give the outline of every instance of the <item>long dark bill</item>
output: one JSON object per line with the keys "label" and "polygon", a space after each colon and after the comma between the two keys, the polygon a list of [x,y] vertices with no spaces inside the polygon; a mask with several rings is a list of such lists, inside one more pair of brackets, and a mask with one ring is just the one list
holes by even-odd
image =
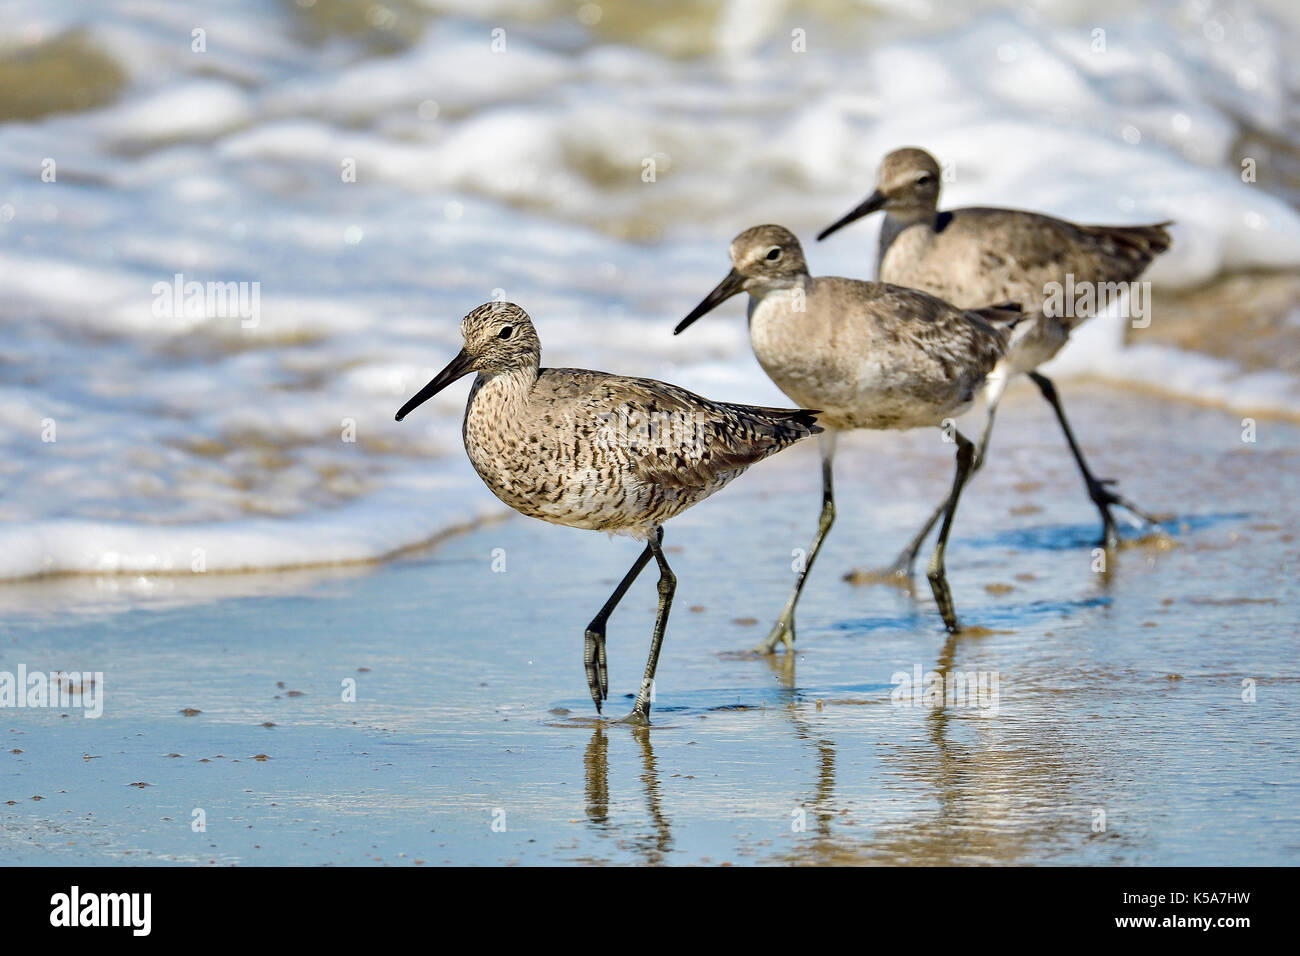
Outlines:
{"label": "long dark bill", "polygon": [[473,371],[473,356],[463,348],[454,359],[396,413],[395,420],[400,422],[412,411],[444,388]]}
{"label": "long dark bill", "polygon": [[885,203],[885,196],[877,189],[869,197],[843,217],[832,224],[818,234],[817,241],[823,240],[841,228],[853,222],[882,208]]}
{"label": "long dark bill", "polygon": [[744,278],[733,269],[685,318],[678,323],[674,330],[674,335],[679,334],[701,317],[731,297],[743,291]]}

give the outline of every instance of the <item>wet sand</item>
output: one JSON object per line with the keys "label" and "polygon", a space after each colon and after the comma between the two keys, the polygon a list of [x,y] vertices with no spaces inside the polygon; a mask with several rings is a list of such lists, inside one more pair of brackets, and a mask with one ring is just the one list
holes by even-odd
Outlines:
{"label": "wet sand", "polygon": [[[198,864],[824,863],[1295,864],[1300,857],[1296,641],[1300,426],[1261,420],[1255,444],[1242,443],[1240,416],[1105,388],[1065,383],[1062,397],[1096,469],[1147,509],[1173,514],[1170,537],[1129,544],[1098,574],[1090,547],[1100,528],[1048,408],[1031,388],[1015,385],[1000,410],[990,463],[966,491],[947,562],[965,635],[946,637],[921,574],[916,592],[840,580],[851,567],[886,563],[950,483],[951,449],[931,433],[856,436],[843,442],[837,471],[838,520],[803,598],[796,660],[748,655],[784,601],[792,549],[806,547],[820,503],[814,448],[799,448],[768,462],[668,527],[666,544],[679,580],[649,732],[594,721],[582,673],[582,629],[637,552],[635,543],[512,518],[380,566],[205,581],[76,578],[1,587],[0,669],[103,671],[105,716],[87,720],[76,710],[0,710],[0,858],[11,864],[193,863]],[[652,575],[635,586],[610,623],[611,712],[625,713],[641,672],[656,600]],[[913,670],[997,674],[997,708],[893,705],[893,674]],[[1243,681],[1254,681],[1255,702],[1243,702]],[[347,679],[356,680],[356,702],[343,700]]]}

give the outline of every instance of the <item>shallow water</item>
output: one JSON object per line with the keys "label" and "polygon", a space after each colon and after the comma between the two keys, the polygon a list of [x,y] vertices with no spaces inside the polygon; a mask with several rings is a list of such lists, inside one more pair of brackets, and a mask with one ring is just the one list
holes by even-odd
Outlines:
{"label": "shallow water", "polygon": [[[118,578],[7,585],[0,669],[103,671],[104,716],[86,720],[75,710],[0,710],[0,858],[9,863],[370,864],[660,862],[1295,864],[1300,856],[1296,646],[1298,427],[1265,422],[1254,445],[1243,444],[1235,415],[1089,387],[1066,388],[1062,395],[1099,473],[1121,477],[1124,492],[1151,510],[1173,512],[1168,539],[1131,543],[1099,575],[1087,544],[1097,524],[1047,406],[1028,387],[1014,386],[1001,408],[992,458],[963,498],[948,564],[966,635],[946,637],[928,594],[841,582],[840,571],[887,561],[948,482],[951,448],[928,433],[846,439],[838,461],[839,518],[804,596],[796,660],[748,656],[785,597],[791,548],[805,547],[819,506],[814,449],[799,447],[772,460],[668,526],[666,542],[679,582],[648,731],[594,721],[581,667],[581,629],[636,554],[636,544],[513,517],[385,565],[300,575],[209,576],[220,591],[127,589]],[[610,622],[611,699],[607,711],[621,715],[640,676],[656,599],[651,575],[635,586]],[[997,707],[914,708],[890,703],[896,671],[997,673]],[[346,678],[356,679],[356,702],[340,699]],[[1255,702],[1242,702],[1245,679],[1255,680]],[[205,812],[206,832],[192,830],[195,809]]]}

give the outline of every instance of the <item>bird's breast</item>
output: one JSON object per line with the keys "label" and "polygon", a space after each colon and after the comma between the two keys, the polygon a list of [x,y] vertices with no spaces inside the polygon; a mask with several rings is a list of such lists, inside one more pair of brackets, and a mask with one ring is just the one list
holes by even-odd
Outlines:
{"label": "bird's breast", "polygon": [[816,402],[825,396],[827,387],[841,377],[835,369],[824,318],[812,310],[804,288],[772,291],[756,299],[750,299],[749,328],[752,349],[759,363],[774,383],[793,401],[803,407],[822,407]]}
{"label": "bird's breast", "polygon": [[883,251],[878,267],[878,277],[880,281],[921,290],[951,301],[950,294],[954,291],[951,277],[952,261],[939,261],[943,258],[936,254],[934,233],[927,223],[917,223],[900,229]]}
{"label": "bird's breast", "polygon": [[879,357],[872,355],[870,336],[838,312],[838,304],[812,290],[800,288],[768,294],[751,306],[750,323],[751,346],[760,365],[781,391],[800,407],[821,409],[820,422],[835,428],[863,427],[863,422],[872,417],[866,407],[879,399],[875,388],[886,376]]}

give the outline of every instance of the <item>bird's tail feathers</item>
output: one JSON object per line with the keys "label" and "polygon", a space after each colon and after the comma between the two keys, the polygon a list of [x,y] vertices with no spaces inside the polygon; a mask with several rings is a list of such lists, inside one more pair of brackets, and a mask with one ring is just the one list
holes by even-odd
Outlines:
{"label": "bird's tail feathers", "polygon": [[1009,330],[1027,318],[1021,304],[1010,302],[968,311],[982,318],[994,327]]}

